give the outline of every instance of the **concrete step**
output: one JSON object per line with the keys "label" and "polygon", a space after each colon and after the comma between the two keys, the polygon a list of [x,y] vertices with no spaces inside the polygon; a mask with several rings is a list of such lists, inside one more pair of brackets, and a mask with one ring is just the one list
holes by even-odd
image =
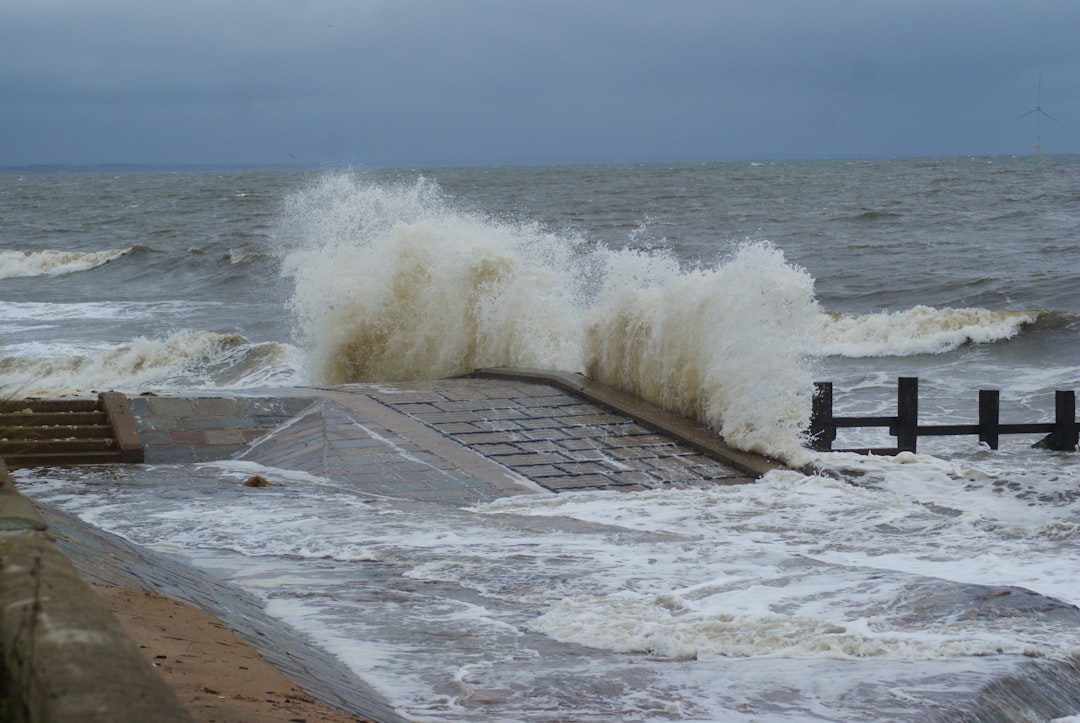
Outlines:
{"label": "concrete step", "polygon": [[34,427],[103,425],[108,426],[109,422],[104,412],[99,410],[92,411],[63,411],[0,413],[0,430],[4,430]]}
{"label": "concrete step", "polygon": [[0,441],[35,440],[42,440],[51,439],[55,440],[97,438],[112,438],[112,427],[108,424],[76,425],[50,425],[18,426],[6,425],[0,419]]}
{"label": "concrete step", "polygon": [[0,407],[0,411],[17,414],[63,412],[95,412],[100,411],[99,400],[95,399],[35,399],[13,400],[7,401]]}
{"label": "concrete step", "polygon": [[115,446],[115,441],[111,436],[88,438],[74,438],[16,439],[0,439],[0,457],[7,459],[9,454],[42,456],[51,453],[92,452],[112,452]]}
{"label": "concrete step", "polygon": [[116,392],[100,393],[97,399],[49,399],[11,400],[4,405],[4,412],[0,414],[0,456],[9,468],[109,463],[142,462],[144,457],[143,447],[126,397]]}

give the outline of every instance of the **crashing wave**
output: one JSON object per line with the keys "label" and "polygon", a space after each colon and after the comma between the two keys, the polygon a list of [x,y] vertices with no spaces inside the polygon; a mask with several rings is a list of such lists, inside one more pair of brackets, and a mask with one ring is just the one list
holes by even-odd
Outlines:
{"label": "crashing wave", "polygon": [[0,361],[1,393],[5,396],[69,396],[107,389],[135,392],[156,388],[244,388],[273,385],[286,386],[301,382],[295,347],[278,343],[251,343],[241,335],[186,330],[161,339],[139,337],[123,344],[86,346],[28,344],[6,346]]}
{"label": "crashing wave", "polygon": [[809,274],[787,263],[781,251],[766,243],[747,243],[709,265],[686,269],[668,252],[616,249],[549,232],[535,224],[509,222],[454,209],[430,181],[387,187],[344,174],[323,177],[316,185],[291,197],[287,210],[295,245],[286,251],[284,271],[296,284],[292,307],[310,354],[312,371],[328,384],[444,378],[482,367],[519,366],[582,372],[713,427],[732,444],[781,456],[798,448],[799,427],[808,415],[810,382],[806,361],[814,321],[819,314]]}
{"label": "crashing wave", "polygon": [[10,278],[44,276],[57,276],[94,269],[132,252],[135,246],[122,249],[111,249],[89,252],[52,250],[46,249],[0,251],[0,278]]}

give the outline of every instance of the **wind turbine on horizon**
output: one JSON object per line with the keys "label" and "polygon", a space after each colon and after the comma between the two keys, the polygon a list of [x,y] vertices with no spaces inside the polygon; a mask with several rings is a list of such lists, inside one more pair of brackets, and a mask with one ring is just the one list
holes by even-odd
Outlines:
{"label": "wind turbine on horizon", "polygon": [[1064,124],[1045,111],[1041,107],[1041,73],[1038,80],[1037,99],[1037,104],[1035,108],[1024,113],[1017,117],[1014,122],[1030,115],[1034,114],[1036,118],[1036,125],[1037,137],[1035,149],[1036,156],[1042,153],[1041,136],[1041,116],[1044,116],[1064,127]]}

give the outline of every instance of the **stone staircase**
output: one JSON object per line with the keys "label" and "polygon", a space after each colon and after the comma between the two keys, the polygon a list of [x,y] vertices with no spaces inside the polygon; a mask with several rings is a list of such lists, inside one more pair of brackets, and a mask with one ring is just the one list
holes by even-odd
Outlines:
{"label": "stone staircase", "polygon": [[126,397],[119,392],[103,392],[96,399],[45,399],[11,400],[0,405],[0,455],[9,469],[31,467],[113,463],[141,463],[144,458],[144,448],[138,433],[137,426]]}

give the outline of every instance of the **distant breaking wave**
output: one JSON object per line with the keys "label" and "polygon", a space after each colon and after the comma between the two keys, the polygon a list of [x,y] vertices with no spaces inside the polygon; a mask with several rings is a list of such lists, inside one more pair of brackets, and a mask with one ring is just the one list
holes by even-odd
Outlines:
{"label": "distant breaking wave", "polygon": [[905,311],[870,314],[823,314],[819,320],[819,352],[824,355],[854,357],[906,356],[944,353],[969,343],[991,343],[1015,337],[1026,326],[1035,323],[1041,313],[1029,311],[993,311],[981,308],[937,309],[925,306],[918,306]]}
{"label": "distant breaking wave", "polygon": [[262,386],[288,386],[302,382],[294,347],[278,343],[252,344],[241,335],[189,331],[174,334],[164,339],[137,338],[123,344],[80,348],[54,344],[13,345],[5,348],[5,356],[0,357],[0,378],[5,383],[0,392],[5,398],[28,396],[74,396],[112,389],[133,393],[158,389],[243,388]]}
{"label": "distant breaking wave", "polygon": [[[103,319],[146,319],[158,317],[164,314],[175,315],[193,307],[191,302],[171,300],[145,302],[124,302],[110,301],[71,303],[29,302],[6,302],[0,306],[0,322],[9,321],[47,321],[84,319],[88,321]],[[209,302],[202,302],[204,306],[213,307],[219,304]]]}
{"label": "distant breaking wave", "polygon": [[23,277],[46,276],[58,276],[92,269],[103,265],[134,251],[137,247],[133,246],[123,249],[112,249],[90,252],[79,252],[42,249],[30,250],[0,251],[0,279]]}
{"label": "distant breaking wave", "polygon": [[411,184],[378,185],[347,174],[333,174],[291,197],[285,212],[292,244],[286,251],[283,270],[296,284],[291,305],[315,375],[330,384],[442,378],[484,367],[520,366],[581,372],[707,424],[735,445],[780,456],[800,451],[799,431],[809,412],[810,375],[807,356],[818,311],[809,274],[786,263],[782,252],[766,243],[747,243],[709,265],[686,269],[668,253],[613,249],[570,236],[553,234],[536,224],[495,219],[453,208],[436,185],[422,178]]}

